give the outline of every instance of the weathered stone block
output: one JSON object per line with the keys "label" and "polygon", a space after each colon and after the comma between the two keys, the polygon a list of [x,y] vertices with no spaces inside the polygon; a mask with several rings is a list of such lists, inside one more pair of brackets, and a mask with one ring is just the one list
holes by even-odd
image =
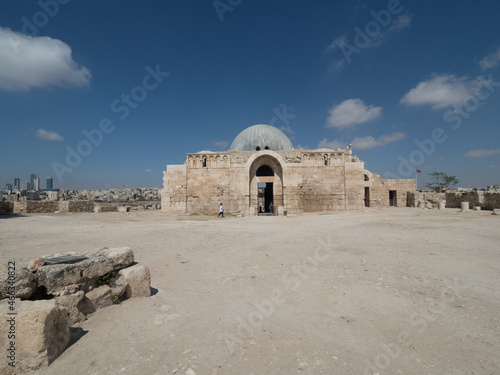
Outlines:
{"label": "weathered stone block", "polygon": [[462,212],[469,211],[469,202],[461,202],[461,210]]}
{"label": "weathered stone block", "polygon": [[117,277],[114,282],[110,285],[112,290],[113,298],[116,299],[121,298],[125,293],[128,284],[124,276],[118,274]]}
{"label": "weathered stone block", "polygon": [[56,296],[61,295],[65,287],[72,285],[78,285],[81,289],[85,289],[94,284],[96,280],[113,270],[114,264],[110,258],[103,256],[95,256],[73,264],[68,264],[46,265],[39,268],[36,274],[38,281],[38,286],[43,286],[47,289],[47,293]]}
{"label": "weathered stone block", "polygon": [[31,272],[36,272],[38,269],[39,268],[45,264],[45,260],[44,259],[39,257],[40,258],[36,258],[31,261],[28,267],[28,270]]}
{"label": "weathered stone block", "polygon": [[97,310],[102,308],[113,304],[113,299],[112,292],[111,288],[107,285],[103,285],[91,291],[86,293],[82,300],[78,304],[78,308],[82,313],[87,314],[93,313]]}
{"label": "weathered stone block", "polygon": [[500,215],[500,209],[493,209],[492,215]]}
{"label": "weathered stone block", "polygon": [[138,297],[147,297],[151,295],[150,288],[150,276],[149,269],[142,265],[136,264],[136,265],[120,270],[118,274],[124,277],[128,284],[125,290],[125,298]]}
{"label": "weathered stone block", "polygon": [[14,285],[10,285],[9,282],[8,275],[5,271],[1,273],[0,291],[4,296],[9,294],[9,287],[15,287],[15,297],[23,299],[29,299],[35,292],[37,288],[37,281],[35,275],[25,268],[16,268],[16,273],[14,283]]}
{"label": "weathered stone block", "polygon": [[[7,315],[9,306],[6,300],[1,300],[0,305],[0,315],[7,318],[0,319],[0,334],[2,338],[0,342],[0,349],[3,354],[0,363],[0,374],[9,374],[25,370],[33,370],[43,366],[47,366],[55,360],[65,349],[70,339],[68,312],[66,308],[59,306],[55,300],[25,301],[15,300],[15,309],[18,315],[12,316]],[[15,322],[15,339],[12,339],[13,344],[7,339],[11,326],[9,318],[13,318]],[[8,366],[8,355],[11,351],[11,346],[15,347],[15,367]]]}
{"label": "weathered stone block", "polygon": [[123,247],[119,248],[102,248],[93,250],[84,254],[87,256],[103,256],[108,258],[112,260],[114,265],[114,270],[118,270],[130,266],[134,261],[134,255],[132,250],[128,247]]}
{"label": "weathered stone block", "polygon": [[68,295],[57,297],[55,299],[59,305],[64,307],[68,309],[69,315],[70,325],[86,320],[85,315],[79,311],[77,307],[80,301],[84,298],[85,294],[82,290],[75,293]]}

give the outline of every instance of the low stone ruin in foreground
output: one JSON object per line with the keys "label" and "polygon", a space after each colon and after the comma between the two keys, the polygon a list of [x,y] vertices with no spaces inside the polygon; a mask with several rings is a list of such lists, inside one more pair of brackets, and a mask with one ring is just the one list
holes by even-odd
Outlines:
{"label": "low stone ruin in foreground", "polygon": [[87,319],[86,317],[99,309],[135,297],[147,297],[151,295],[149,270],[145,266],[135,263],[133,250],[126,248],[101,248],[83,253],[56,254],[34,259],[28,264],[16,261],[14,272],[11,262],[0,269],[0,314],[2,318],[0,322],[0,348],[2,353],[13,358],[15,366],[4,360],[1,361],[0,374],[16,373],[21,370],[37,368],[50,365],[65,349],[70,341],[70,327]]}

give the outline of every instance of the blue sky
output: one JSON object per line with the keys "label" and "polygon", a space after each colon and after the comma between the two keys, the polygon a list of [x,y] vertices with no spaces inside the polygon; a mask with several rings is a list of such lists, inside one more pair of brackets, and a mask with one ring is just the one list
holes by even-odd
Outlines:
{"label": "blue sky", "polygon": [[295,148],[343,147],[352,142],[353,153],[366,163],[367,169],[387,177],[414,178],[414,169],[420,168],[419,187],[427,181],[427,173],[438,171],[457,176],[462,186],[480,187],[500,183],[500,48],[499,3],[491,1],[360,1],[338,2],[319,0],[312,3],[286,0],[148,1],[109,1],[45,0],[25,2],[3,2],[0,6],[0,114],[1,146],[0,187],[18,177],[25,182],[31,173],[54,177],[54,188],[102,188],[162,186],[162,174],[167,164],[183,164],[187,153],[203,150],[227,150],[238,133],[249,126],[265,122],[282,129],[290,138]]}

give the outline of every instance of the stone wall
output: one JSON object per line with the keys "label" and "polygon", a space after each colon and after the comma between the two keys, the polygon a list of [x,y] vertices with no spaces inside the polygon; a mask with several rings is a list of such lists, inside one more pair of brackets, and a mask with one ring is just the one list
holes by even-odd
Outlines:
{"label": "stone wall", "polygon": [[75,200],[75,201],[71,200],[73,201],[59,201],[59,211],[62,212],[93,212],[95,203],[92,201]]}
{"label": "stone wall", "polygon": [[0,202],[0,215],[6,215],[13,214],[14,210],[14,203],[12,202]]}
{"label": "stone wall", "polygon": [[33,201],[27,200],[25,201],[15,202],[14,207],[14,213],[53,213],[59,209],[59,202],[46,200],[40,201]]}
{"label": "stone wall", "polygon": [[186,179],[186,165],[169,165],[164,173],[164,188],[162,194],[162,211],[167,212],[167,211],[174,212],[186,212],[186,202],[187,198],[186,191],[187,184]]}
{"label": "stone wall", "polygon": [[446,201],[446,193],[426,192],[417,192],[415,196],[416,203],[418,204],[418,202],[431,203],[434,208],[438,208],[439,201]]}
{"label": "stone wall", "polygon": [[[122,205],[125,203],[115,202],[99,202],[79,200],[65,201],[51,201],[47,200],[35,201],[26,200],[13,203],[9,202],[0,202],[0,214],[2,214],[2,207],[5,207],[7,211],[3,214],[8,214],[8,208],[11,204],[13,208],[10,213],[52,213],[59,212],[63,213],[84,212],[114,212],[118,211],[118,206]],[[160,202],[156,201],[136,201],[126,202],[125,204],[128,208],[127,213],[130,209],[135,210],[156,209],[160,209]]]}
{"label": "stone wall", "polygon": [[98,213],[111,212],[116,212],[118,211],[118,207],[115,205],[105,204],[99,203],[95,203],[94,210],[94,212]]}
{"label": "stone wall", "polygon": [[345,176],[343,167],[318,166],[316,167],[302,167],[296,171],[301,174],[300,180],[297,184],[289,183],[285,180],[285,198],[286,204],[285,209],[290,213],[332,211],[345,210],[345,185],[344,187]]}
{"label": "stone wall", "polygon": [[[374,173],[369,177],[366,185],[369,189],[369,207],[386,207],[390,206],[403,207],[411,206],[413,199],[412,193],[414,193],[416,188],[414,179],[382,179],[378,174]],[[393,198],[391,202],[391,191],[393,191]]]}
{"label": "stone wall", "polygon": [[453,208],[460,208],[462,202],[469,202],[470,207],[478,206],[486,210],[492,210],[500,207],[500,193],[490,193],[482,191],[456,192],[455,191],[451,192],[446,192],[446,207]]}
{"label": "stone wall", "polygon": [[209,167],[205,168],[188,168],[186,177],[189,182],[186,189],[187,200],[186,204],[187,212],[196,213],[217,213],[219,205],[222,202],[225,206],[225,210],[229,212],[233,211],[230,200],[231,176],[229,169],[225,167],[221,168],[214,168]]}
{"label": "stone wall", "polygon": [[485,193],[484,196],[484,209],[490,210],[499,209],[500,207],[500,193]]}

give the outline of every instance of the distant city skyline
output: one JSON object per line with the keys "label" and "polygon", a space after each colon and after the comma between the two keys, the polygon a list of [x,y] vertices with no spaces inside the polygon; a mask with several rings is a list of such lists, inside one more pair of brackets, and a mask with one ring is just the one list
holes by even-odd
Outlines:
{"label": "distant city skyline", "polygon": [[[44,189],[42,185],[42,178],[31,172],[29,180],[24,180],[19,177],[14,177],[14,184],[7,181],[4,185],[7,190],[7,186],[10,186],[10,189],[21,190],[21,189],[26,190],[42,190]],[[45,178],[45,190],[53,189],[53,177],[49,176]]]}
{"label": "distant city skyline", "polygon": [[473,3],[465,0],[429,2],[402,0],[384,2],[369,0],[335,2],[320,0],[310,3],[295,0],[214,2],[64,1],[4,2],[0,6],[0,100],[3,109],[0,124],[3,139],[0,187],[20,176],[33,186],[29,173],[53,177],[55,186],[62,189],[89,189],[162,187],[165,166],[185,163],[186,154],[204,150],[227,151],[239,132],[255,124],[268,124],[283,130],[296,149],[345,148],[348,144],[369,170],[386,178],[415,178],[415,169],[423,171],[418,177],[419,188],[430,182],[429,173],[437,171],[459,178],[458,187],[483,187],[500,183],[500,36],[498,18],[500,2],[488,1]]}

